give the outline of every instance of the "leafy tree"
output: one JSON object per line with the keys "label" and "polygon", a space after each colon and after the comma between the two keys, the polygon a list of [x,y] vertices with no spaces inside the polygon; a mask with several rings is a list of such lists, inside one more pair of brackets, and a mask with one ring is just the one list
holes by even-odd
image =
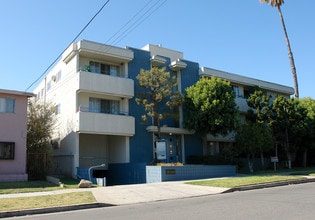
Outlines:
{"label": "leafy tree", "polygon": [[[271,104],[270,97],[264,93],[261,89],[257,87],[253,93],[248,97],[247,102],[247,103],[250,108],[248,111],[246,116],[247,120],[249,120],[253,123],[257,123],[261,125],[262,126],[266,126],[269,133],[270,130],[268,126],[269,119],[271,114],[271,107],[270,109]],[[260,149],[261,163],[262,167],[264,167],[265,166],[264,161],[264,153],[269,151],[275,145],[269,141],[269,144],[262,145],[258,148]]]}
{"label": "leafy tree", "polygon": [[[161,136],[161,123],[160,125],[161,120],[172,115],[171,111],[176,111],[176,107],[179,107],[183,101],[183,97],[179,91],[177,91],[177,81],[176,76],[171,76],[170,72],[167,72],[165,68],[160,68],[154,67],[150,70],[141,70],[137,77],[138,82],[138,86],[142,88],[142,92],[138,92],[138,97],[135,99],[138,105],[142,105],[144,107],[146,114],[142,115],[142,119],[147,122],[147,116],[153,119],[153,124],[157,126],[157,139],[159,140]],[[157,160],[155,151],[154,161]]]}
{"label": "leafy tree", "polygon": [[243,153],[247,155],[248,167],[251,173],[252,172],[254,171],[254,160],[257,154],[266,151],[266,149],[270,150],[270,147],[274,145],[273,140],[272,134],[270,129],[266,124],[248,121],[244,124],[243,124],[237,133],[236,138],[236,147],[239,153]]}
{"label": "leafy tree", "polygon": [[256,116],[255,121],[262,123],[266,122],[270,116],[270,107],[271,103],[270,101],[270,97],[265,94],[264,93],[261,89],[258,88],[248,97],[247,102],[248,106],[252,109],[253,109]]}
{"label": "leafy tree", "polygon": [[187,88],[186,91],[184,105],[184,126],[188,129],[193,130],[202,137],[204,149],[205,149],[207,142],[207,134],[209,133],[215,136],[219,134],[223,135],[227,135],[229,132],[234,131],[238,124],[238,110],[236,106],[234,92],[229,82],[213,76],[211,78],[203,77],[195,84]]}
{"label": "leafy tree", "polygon": [[55,124],[55,120],[53,112],[54,109],[51,104],[31,103],[29,105],[27,117],[27,170],[30,177],[37,178],[45,178],[48,172],[50,160],[51,152],[51,146],[50,142],[54,124]]}
{"label": "leafy tree", "polygon": [[297,78],[296,69],[293,56],[291,49],[290,43],[287,32],[283,16],[282,12],[281,7],[284,3],[284,0],[260,0],[260,2],[269,4],[273,7],[276,7],[278,11],[283,29],[285,37],[288,50],[288,53],[291,67],[293,79],[294,81],[295,97],[299,97],[298,81]]}
{"label": "leafy tree", "polygon": [[315,100],[314,100],[309,97],[301,99],[300,100],[300,105],[306,109],[307,111],[307,132],[306,136],[302,139],[303,141],[303,143],[301,143],[301,147],[303,151],[303,166],[305,167],[307,163],[307,155],[308,151],[315,148]]}
{"label": "leafy tree", "polygon": [[307,112],[305,108],[299,104],[299,100],[293,98],[287,99],[283,96],[279,96],[273,101],[272,108],[273,114],[270,122],[276,139],[278,142],[283,143],[285,150],[288,164],[288,168],[291,169],[292,165],[291,166],[292,160],[292,153],[296,152],[297,149],[302,142],[303,137],[305,137],[307,130]]}
{"label": "leafy tree", "polygon": [[[170,115],[170,111],[166,111],[169,110],[173,110],[181,105],[183,101],[183,97],[177,89],[177,81],[176,76],[171,76],[170,72],[167,72],[165,68],[160,68],[154,67],[150,70],[141,70],[137,77],[139,87],[143,88],[143,91],[138,93],[138,97],[136,99],[137,105],[143,105],[146,113],[145,115],[142,115],[142,120],[146,121],[148,116],[153,119],[154,123],[157,127],[158,131],[158,138],[160,138],[160,121]],[[167,110],[165,106],[168,108]]]}

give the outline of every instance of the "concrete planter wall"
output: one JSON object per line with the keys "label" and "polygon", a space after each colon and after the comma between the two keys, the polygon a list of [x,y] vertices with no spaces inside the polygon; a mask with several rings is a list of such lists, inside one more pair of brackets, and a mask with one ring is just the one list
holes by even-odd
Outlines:
{"label": "concrete planter wall", "polygon": [[219,177],[236,176],[236,167],[231,165],[185,165],[183,166],[146,166],[146,182],[148,183],[157,182],[170,181],[191,180],[195,179],[214,178]]}

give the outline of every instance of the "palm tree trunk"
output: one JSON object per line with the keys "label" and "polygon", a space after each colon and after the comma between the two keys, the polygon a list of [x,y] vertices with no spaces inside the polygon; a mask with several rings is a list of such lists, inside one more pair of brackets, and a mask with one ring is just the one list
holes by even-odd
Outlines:
{"label": "palm tree trunk", "polygon": [[299,98],[299,94],[298,83],[296,71],[293,55],[291,49],[289,40],[286,28],[284,21],[284,20],[280,6],[281,5],[277,5],[278,10],[280,18],[284,32],[286,40],[286,42],[288,50],[288,54],[290,62],[292,73],[293,78],[294,82],[295,97],[298,98]]}

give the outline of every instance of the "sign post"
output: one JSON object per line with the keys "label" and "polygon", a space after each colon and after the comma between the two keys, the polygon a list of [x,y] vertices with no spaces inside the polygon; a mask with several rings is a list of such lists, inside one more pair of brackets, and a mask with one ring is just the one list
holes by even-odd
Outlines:
{"label": "sign post", "polygon": [[271,162],[275,163],[274,164],[274,171],[276,171],[276,163],[279,161],[277,156],[273,156],[275,157],[271,157]]}

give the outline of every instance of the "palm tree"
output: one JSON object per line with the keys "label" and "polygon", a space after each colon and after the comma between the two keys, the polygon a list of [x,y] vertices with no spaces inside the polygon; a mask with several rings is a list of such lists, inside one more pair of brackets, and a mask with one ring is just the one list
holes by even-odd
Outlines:
{"label": "palm tree", "polygon": [[294,83],[295,97],[297,98],[299,97],[298,82],[297,77],[296,70],[294,62],[293,54],[292,53],[288,36],[285,25],[284,20],[281,9],[282,4],[284,4],[284,0],[260,0],[260,2],[269,4],[273,7],[277,7],[280,18],[284,32],[286,40],[286,42],[288,50],[288,54],[290,62]]}

